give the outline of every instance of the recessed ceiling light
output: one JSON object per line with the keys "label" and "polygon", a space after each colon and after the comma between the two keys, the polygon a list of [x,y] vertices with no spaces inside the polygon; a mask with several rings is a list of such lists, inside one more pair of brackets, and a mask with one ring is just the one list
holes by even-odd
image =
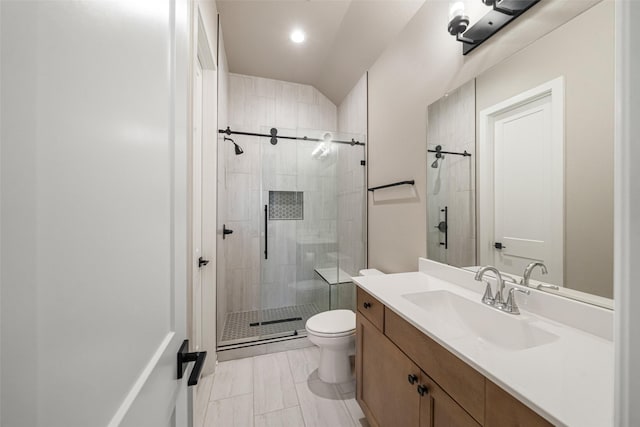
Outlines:
{"label": "recessed ceiling light", "polygon": [[301,43],[305,41],[305,34],[302,30],[297,29],[293,31],[292,30],[290,37],[291,40],[295,43]]}

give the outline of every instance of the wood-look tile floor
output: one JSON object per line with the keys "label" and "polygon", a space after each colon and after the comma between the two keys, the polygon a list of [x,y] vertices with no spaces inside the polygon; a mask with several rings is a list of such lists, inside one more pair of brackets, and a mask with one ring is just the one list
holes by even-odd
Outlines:
{"label": "wood-look tile floor", "polygon": [[367,427],[369,426],[355,398],[355,379],[347,383],[334,385],[321,382],[317,375],[319,356],[319,350],[316,346],[219,363],[214,375],[202,378],[196,392],[194,423],[196,427]]}

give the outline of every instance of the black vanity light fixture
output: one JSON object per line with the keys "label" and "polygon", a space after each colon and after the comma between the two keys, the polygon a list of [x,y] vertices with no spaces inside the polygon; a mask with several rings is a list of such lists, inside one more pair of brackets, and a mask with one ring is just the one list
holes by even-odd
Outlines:
{"label": "black vanity light fixture", "polygon": [[505,26],[521,15],[541,0],[480,0],[487,6],[493,8],[477,22],[473,26],[469,27],[470,22],[469,18],[465,13],[464,3],[460,0],[453,3],[450,8],[448,30],[451,35],[455,36],[457,40],[463,43],[463,55],[466,55],[491,37]]}

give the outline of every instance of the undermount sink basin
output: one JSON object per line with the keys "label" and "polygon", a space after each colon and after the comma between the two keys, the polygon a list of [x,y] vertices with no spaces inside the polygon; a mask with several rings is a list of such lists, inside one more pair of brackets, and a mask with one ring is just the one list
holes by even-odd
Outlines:
{"label": "undermount sink basin", "polygon": [[440,328],[444,328],[451,338],[461,337],[471,335],[507,350],[522,350],[550,343],[559,337],[530,324],[519,316],[502,313],[495,309],[484,305],[480,302],[475,302],[445,290],[438,290],[402,295],[405,299],[426,311]]}

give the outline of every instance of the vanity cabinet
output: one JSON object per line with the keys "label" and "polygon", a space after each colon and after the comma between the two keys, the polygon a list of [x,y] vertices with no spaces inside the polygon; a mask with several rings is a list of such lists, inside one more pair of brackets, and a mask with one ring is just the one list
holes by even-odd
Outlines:
{"label": "vanity cabinet", "polygon": [[358,310],[356,316],[356,367],[357,399],[370,424],[379,427],[481,427],[547,427],[551,424],[433,340],[421,332],[359,287],[357,293]]}
{"label": "vanity cabinet", "polygon": [[371,424],[380,426],[433,427],[477,427],[481,426],[467,412],[450,397],[423,371],[362,314],[358,312],[356,326],[358,355],[357,368],[358,372],[357,391],[358,399]]}
{"label": "vanity cabinet", "polygon": [[421,373],[417,366],[401,351],[392,343],[368,320],[359,312],[356,317],[357,355],[358,360],[357,365],[359,372],[357,384],[357,395],[362,407],[366,408],[367,416],[372,425],[376,424],[380,426],[419,426],[421,396],[417,390],[420,380]]}

